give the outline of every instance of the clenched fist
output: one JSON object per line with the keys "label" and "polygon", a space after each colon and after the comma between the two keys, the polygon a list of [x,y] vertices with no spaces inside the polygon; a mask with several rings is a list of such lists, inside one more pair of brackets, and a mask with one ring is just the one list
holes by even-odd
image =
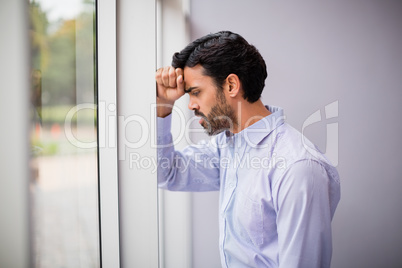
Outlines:
{"label": "clenched fist", "polygon": [[169,66],[158,69],[155,76],[157,87],[157,117],[165,117],[171,113],[174,104],[177,99],[184,95],[184,84],[183,69],[179,68],[175,68],[171,66]]}

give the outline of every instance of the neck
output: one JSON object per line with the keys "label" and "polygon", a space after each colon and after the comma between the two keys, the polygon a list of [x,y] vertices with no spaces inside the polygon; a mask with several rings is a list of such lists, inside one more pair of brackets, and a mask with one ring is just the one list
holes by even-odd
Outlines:
{"label": "neck", "polygon": [[250,103],[245,100],[239,101],[234,105],[234,109],[236,113],[238,122],[237,126],[234,128],[233,132],[236,133],[240,132],[246,128],[257,122],[262,119],[271,114],[271,113],[264,105],[260,99],[254,103]]}

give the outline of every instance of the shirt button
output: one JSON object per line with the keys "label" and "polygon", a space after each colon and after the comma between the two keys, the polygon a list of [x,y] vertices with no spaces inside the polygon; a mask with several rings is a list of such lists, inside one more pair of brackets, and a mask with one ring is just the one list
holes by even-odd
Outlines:
{"label": "shirt button", "polygon": [[232,184],[231,182],[229,185],[230,188],[233,188],[234,186],[233,182]]}

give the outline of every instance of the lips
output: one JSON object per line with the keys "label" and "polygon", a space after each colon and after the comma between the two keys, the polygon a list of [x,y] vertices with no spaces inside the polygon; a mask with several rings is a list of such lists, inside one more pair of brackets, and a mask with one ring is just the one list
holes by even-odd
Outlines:
{"label": "lips", "polygon": [[199,121],[199,124],[203,126],[204,126],[204,125],[206,121],[206,117],[203,113],[198,111],[199,110],[195,110],[194,112],[195,116],[201,117]]}
{"label": "lips", "polygon": [[199,110],[194,110],[195,117],[196,116],[206,117],[205,116],[202,112],[197,111]]}

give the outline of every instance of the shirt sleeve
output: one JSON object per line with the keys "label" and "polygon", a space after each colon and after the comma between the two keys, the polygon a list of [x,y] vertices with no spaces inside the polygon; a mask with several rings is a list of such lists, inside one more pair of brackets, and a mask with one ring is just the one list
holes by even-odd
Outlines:
{"label": "shirt sleeve", "polygon": [[332,251],[331,217],[330,198],[330,179],[324,167],[319,163],[313,160],[303,160],[293,164],[284,175],[277,189],[277,222],[279,257],[279,267],[321,268],[330,266]]}
{"label": "shirt sleeve", "polygon": [[219,154],[217,146],[209,142],[203,141],[196,145],[189,146],[181,151],[176,151],[174,147],[172,136],[170,132],[171,128],[171,115],[164,118],[157,118],[157,142],[158,146],[157,150],[158,164],[158,187],[175,191],[214,191],[219,190],[220,183],[219,176]]}

